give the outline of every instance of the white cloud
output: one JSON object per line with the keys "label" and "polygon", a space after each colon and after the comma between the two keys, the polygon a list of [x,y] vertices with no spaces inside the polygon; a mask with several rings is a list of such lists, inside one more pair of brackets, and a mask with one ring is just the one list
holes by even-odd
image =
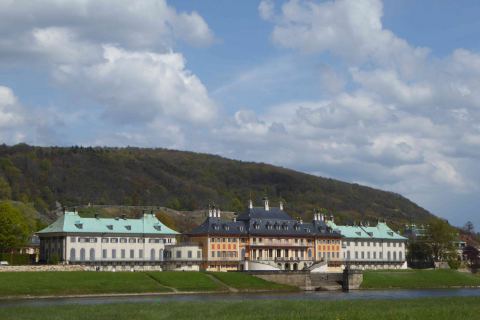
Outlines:
{"label": "white cloud", "polygon": [[[100,45],[111,43],[129,50],[145,50],[164,51],[173,47],[177,40],[184,41],[193,45],[207,45],[213,42],[213,34],[206,22],[196,12],[188,13],[183,12],[179,13],[164,0],[149,0],[133,1],[121,0],[113,2],[104,0],[82,0],[62,1],[49,0],[45,1],[32,1],[20,3],[13,1],[0,1],[0,56],[6,61],[17,61],[21,58],[38,60],[44,57],[49,61],[60,53],[59,60],[53,59],[55,63],[62,63],[69,54],[74,54],[69,59],[77,58],[84,61],[81,55],[91,56],[89,52],[93,46],[97,46],[97,51]],[[80,51],[76,51],[79,45]],[[45,54],[39,57],[39,53]]]}
{"label": "white cloud", "polygon": [[198,78],[186,69],[184,57],[179,53],[165,53],[161,54],[145,51],[137,52],[128,51],[112,46],[104,46],[103,61],[96,64],[84,66],[61,66],[56,73],[57,81],[78,91],[82,91],[105,107],[104,116],[117,122],[130,124],[139,123],[149,123],[160,117],[166,117],[196,123],[203,123],[214,119],[216,112],[215,104],[209,97],[206,89]]}
{"label": "white cloud", "polygon": [[258,9],[260,17],[265,20],[270,20],[274,15],[274,4],[272,0],[261,0],[259,4]]}

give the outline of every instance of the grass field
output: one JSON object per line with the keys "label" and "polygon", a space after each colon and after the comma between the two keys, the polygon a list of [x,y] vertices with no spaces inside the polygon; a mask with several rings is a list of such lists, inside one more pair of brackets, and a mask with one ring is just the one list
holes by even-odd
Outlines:
{"label": "grass field", "polygon": [[120,272],[115,273],[81,272],[2,272],[0,275],[0,296],[29,295],[39,296],[46,295],[64,295],[87,294],[114,293],[149,292],[171,291],[150,278],[144,273]]}
{"label": "grass field", "polygon": [[0,297],[11,296],[26,296],[69,295],[123,293],[153,293],[178,291],[182,292],[189,291],[201,292],[212,291],[228,291],[228,286],[244,291],[267,290],[293,290],[293,288],[268,282],[246,274],[234,273],[211,274],[199,272],[119,272],[112,273],[108,272],[83,272],[0,272]]}
{"label": "grass field", "polygon": [[480,286],[480,277],[477,275],[473,275],[468,273],[464,273],[452,270],[405,270],[401,271],[368,271],[364,272],[364,279],[361,288],[368,289],[386,289],[390,288],[401,289],[438,288],[459,287]]}
{"label": "grass field", "polygon": [[0,319],[27,319],[44,320],[67,319],[71,320],[86,319],[118,320],[143,319],[147,320],[162,319],[212,319],[219,320],[226,319],[230,320],[243,319],[274,319],[278,320],[287,319],[369,319],[424,319],[428,320],[477,319],[480,312],[480,298],[467,297],[460,298],[447,298],[407,300],[360,300],[323,302],[319,301],[292,301],[274,300],[268,301],[216,302],[185,302],[122,304],[92,305],[74,305],[39,307],[4,307],[0,313]]}
{"label": "grass field", "polygon": [[174,288],[179,291],[219,291],[225,288],[210,278],[207,274],[200,272],[149,272],[148,274],[161,284],[170,287]]}
{"label": "grass field", "polygon": [[210,273],[222,282],[229,286],[237,289],[241,291],[258,290],[298,290],[298,288],[279,284],[271,282],[243,273],[235,272],[231,273],[219,272]]}

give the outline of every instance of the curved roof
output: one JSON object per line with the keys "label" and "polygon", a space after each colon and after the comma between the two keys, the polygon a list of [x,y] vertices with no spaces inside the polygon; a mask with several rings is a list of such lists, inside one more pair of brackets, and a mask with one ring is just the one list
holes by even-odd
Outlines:
{"label": "curved roof", "polygon": [[75,212],[65,212],[65,214],[58,218],[56,221],[37,233],[39,234],[58,233],[103,233],[126,234],[146,234],[169,235],[175,235],[179,233],[169,228],[162,223],[152,214],[144,214],[143,218],[137,219],[107,218],[86,218],[79,216],[79,214]]}

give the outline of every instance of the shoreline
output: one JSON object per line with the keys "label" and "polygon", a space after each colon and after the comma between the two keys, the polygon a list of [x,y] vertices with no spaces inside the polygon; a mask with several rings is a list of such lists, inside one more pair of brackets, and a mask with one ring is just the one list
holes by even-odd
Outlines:
{"label": "shoreline", "polygon": [[[303,290],[293,291],[251,290],[249,290],[234,292],[226,290],[224,291],[183,291],[161,292],[122,293],[105,293],[61,295],[46,295],[34,296],[30,295],[8,296],[0,297],[0,301],[25,300],[35,300],[64,299],[89,298],[141,297],[170,296],[195,295],[234,295],[257,294],[267,293],[280,295],[285,294],[293,294],[323,292],[333,292],[338,293],[343,292],[342,290],[326,291],[307,291]],[[460,289],[480,289],[480,286],[452,286],[448,287],[416,288],[370,288],[351,290],[352,292],[385,291],[409,291],[413,290],[418,291]]]}

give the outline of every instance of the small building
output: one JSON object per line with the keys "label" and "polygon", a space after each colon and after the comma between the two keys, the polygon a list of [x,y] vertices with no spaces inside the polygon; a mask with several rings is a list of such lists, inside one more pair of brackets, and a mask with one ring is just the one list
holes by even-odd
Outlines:
{"label": "small building", "polygon": [[385,222],[378,222],[376,226],[365,226],[361,225],[355,226],[346,226],[336,225],[332,219],[326,222],[332,229],[341,233],[343,237],[342,242],[344,265],[356,269],[407,269],[406,256],[406,245],[407,239],[390,229]]}
{"label": "small building", "polygon": [[81,217],[77,212],[66,212],[49,226],[37,233],[40,239],[40,263],[57,262],[68,264],[80,264],[96,270],[162,270],[166,246],[175,245],[177,232],[167,227],[158,220],[152,212],[144,214],[140,219],[128,219],[124,216],[115,218],[101,218],[97,216],[90,218]]}

